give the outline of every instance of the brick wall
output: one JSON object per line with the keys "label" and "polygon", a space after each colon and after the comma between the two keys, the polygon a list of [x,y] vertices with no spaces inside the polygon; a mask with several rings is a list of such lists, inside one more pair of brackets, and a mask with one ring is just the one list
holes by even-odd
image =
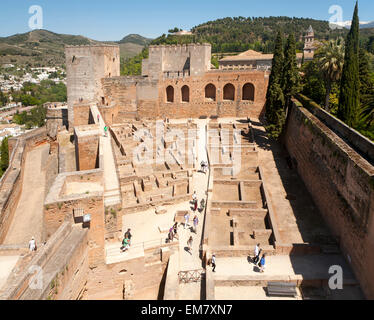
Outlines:
{"label": "brick wall", "polygon": [[286,146],[297,167],[298,171],[324,218],[339,241],[342,249],[352,266],[364,292],[368,298],[374,299],[374,278],[371,273],[374,268],[374,167],[365,160],[317,118],[304,108],[294,105],[290,112],[286,130],[285,140]]}
{"label": "brick wall", "polygon": [[92,124],[93,122],[92,116],[90,110],[90,105],[88,104],[75,104],[73,110],[74,108],[74,127],[85,125]]}
{"label": "brick wall", "polygon": [[99,139],[100,141],[99,132],[99,127],[95,131],[84,133],[80,130],[75,130],[75,146],[77,162],[77,167],[78,171],[92,170],[99,167]]}
{"label": "brick wall", "polygon": [[103,196],[87,196],[74,200],[73,199],[45,205],[44,214],[44,228],[47,240],[66,220],[73,224],[75,222],[73,213],[75,209],[83,209],[84,214],[91,214],[91,220],[88,234],[89,250],[89,264],[91,268],[104,262],[104,241],[105,230],[104,211]]}
{"label": "brick wall", "polygon": [[[162,78],[158,81],[152,81],[146,78],[133,77],[135,78],[121,77],[110,79],[104,79],[103,83],[105,95],[105,99],[115,106],[119,106],[117,122],[125,118],[133,118],[137,116],[143,119],[178,118],[199,118],[200,116],[239,117],[246,117],[259,118],[264,108],[268,79],[266,72],[256,71],[239,71],[235,72],[223,71],[208,71],[201,76],[177,78],[179,77]],[[248,83],[253,84],[254,88],[254,101],[243,100],[243,86]],[[235,95],[233,101],[224,100],[224,88],[226,84],[232,84],[235,88]],[[205,92],[205,87],[212,83],[215,87],[216,97],[215,101],[206,99]],[[182,87],[188,86],[189,90],[189,102],[182,102]],[[168,86],[172,86],[174,90],[174,97],[173,102],[168,102],[166,92]]]}
{"label": "brick wall", "polygon": [[[120,300],[124,299],[124,293],[127,295],[126,299],[142,300],[147,299],[154,300],[163,295],[162,287],[165,273],[169,259],[169,254],[162,258],[161,247],[146,249],[143,257],[109,265],[101,265],[89,272],[84,290],[85,290],[84,299],[101,300],[111,299],[114,300]],[[178,244],[169,247],[171,253],[178,251]],[[126,292],[129,282],[131,290]]]}

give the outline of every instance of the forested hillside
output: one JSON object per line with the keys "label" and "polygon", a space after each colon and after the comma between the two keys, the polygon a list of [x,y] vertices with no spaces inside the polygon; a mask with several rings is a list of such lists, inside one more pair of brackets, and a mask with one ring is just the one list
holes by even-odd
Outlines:
{"label": "forested hillside", "polygon": [[[273,53],[275,38],[278,30],[282,30],[284,34],[295,33],[297,50],[302,51],[304,44],[302,37],[311,24],[315,32],[316,39],[321,40],[336,39],[339,35],[344,37],[348,34],[348,29],[335,30],[331,30],[327,21],[323,21],[303,18],[277,17],[257,18],[233,17],[235,18],[225,18],[207,22],[192,28],[193,35],[179,36],[171,34],[168,35],[164,34],[151,42],[151,44],[177,44],[200,43],[207,42],[212,45],[212,53],[216,54],[225,53],[235,53],[244,51],[250,49],[267,53]],[[126,61],[122,68],[122,73],[127,75],[136,74],[140,74],[140,65],[141,57],[147,57],[147,48],[142,53],[135,57]],[[374,54],[374,29],[363,29],[361,32],[361,45],[369,50],[370,46]]]}

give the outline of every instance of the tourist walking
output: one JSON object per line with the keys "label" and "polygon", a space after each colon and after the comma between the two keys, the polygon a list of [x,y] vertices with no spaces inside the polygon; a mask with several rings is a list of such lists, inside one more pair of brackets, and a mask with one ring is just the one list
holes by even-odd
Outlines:
{"label": "tourist walking", "polygon": [[130,247],[130,240],[128,238],[124,238],[122,242],[122,244],[121,251],[123,252],[127,251]]}
{"label": "tourist walking", "polygon": [[98,113],[97,118],[99,124],[100,121],[100,115]]}
{"label": "tourist walking", "polygon": [[260,262],[259,266],[261,274],[262,273],[263,273],[265,269],[265,259],[266,255],[264,254],[261,259]]}
{"label": "tourist walking", "polygon": [[199,219],[196,215],[193,219],[193,224],[194,232],[197,233],[197,227],[199,224]]}
{"label": "tourist walking", "polygon": [[198,199],[194,200],[194,205],[193,203],[194,208],[194,212],[196,212],[198,208],[198,200],[196,200]]}
{"label": "tourist walking", "polygon": [[192,202],[195,203],[193,202],[197,201],[197,195],[195,190],[192,196]]}
{"label": "tourist walking", "polygon": [[202,168],[203,173],[206,174],[208,170],[208,162],[203,161]]}
{"label": "tourist walking", "polygon": [[258,244],[255,246],[254,253],[253,263],[256,264],[258,263],[259,259],[261,253],[260,244]]}
{"label": "tourist walking", "polygon": [[178,239],[179,241],[178,230],[178,222],[176,222],[173,227],[174,235],[174,237]]}
{"label": "tourist walking", "polygon": [[106,126],[105,125],[104,130],[105,137],[107,137],[108,127]]}
{"label": "tourist walking", "polygon": [[208,166],[207,162],[203,161],[201,163],[201,172],[205,174],[207,173]]}
{"label": "tourist walking", "polygon": [[198,217],[195,215],[194,220],[193,218],[194,231],[197,235],[197,229],[199,221]]}
{"label": "tourist walking", "polygon": [[215,272],[216,266],[216,257],[214,253],[212,256],[211,262],[212,268],[212,272]]}
{"label": "tourist walking", "polygon": [[174,230],[173,228],[174,227],[170,228],[168,236],[168,240],[169,242],[173,242],[174,238]]}
{"label": "tourist walking", "polygon": [[197,211],[198,201],[196,192],[195,190],[192,196],[193,210],[195,212]]}
{"label": "tourist walking", "polygon": [[131,245],[132,234],[131,233],[131,229],[128,229],[126,233],[124,234],[124,238],[127,238],[129,241],[129,245]]}
{"label": "tourist walking", "polygon": [[192,255],[192,249],[193,241],[193,237],[191,236],[187,242],[188,249],[191,255]]}
{"label": "tourist walking", "polygon": [[205,199],[204,198],[201,200],[200,207],[199,211],[202,212],[204,211],[205,207]]}
{"label": "tourist walking", "polygon": [[29,242],[29,250],[32,252],[37,250],[37,247],[36,242],[34,237],[32,237],[32,238]]}
{"label": "tourist walking", "polygon": [[184,217],[185,221],[184,228],[185,230],[189,225],[190,214],[187,212]]}

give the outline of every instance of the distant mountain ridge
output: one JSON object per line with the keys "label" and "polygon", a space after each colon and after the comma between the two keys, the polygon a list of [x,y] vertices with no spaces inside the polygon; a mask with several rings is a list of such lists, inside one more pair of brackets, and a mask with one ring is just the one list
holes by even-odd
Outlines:
{"label": "distant mountain ridge", "polygon": [[136,55],[152,40],[136,34],[132,34],[125,37],[121,40],[117,42],[108,42],[98,41],[79,35],[72,35],[60,34],[45,30],[34,30],[26,33],[13,35],[8,37],[0,37],[0,64],[12,63],[19,64],[29,64],[33,66],[61,65],[65,64],[65,56],[64,51],[65,45],[85,45],[105,43],[114,43],[119,45],[121,50],[121,57],[128,58]]}
{"label": "distant mountain ridge", "polygon": [[[365,29],[374,28],[374,21],[367,22],[365,21],[361,21],[360,24],[360,29]],[[333,23],[333,25],[335,25],[349,29],[351,27],[352,21],[343,21],[345,22],[341,22]]]}
{"label": "distant mountain ridge", "polygon": [[143,37],[143,36],[136,34],[130,34],[126,36],[121,40],[117,42],[121,44],[126,43],[132,43],[144,46],[148,45],[153,39]]}

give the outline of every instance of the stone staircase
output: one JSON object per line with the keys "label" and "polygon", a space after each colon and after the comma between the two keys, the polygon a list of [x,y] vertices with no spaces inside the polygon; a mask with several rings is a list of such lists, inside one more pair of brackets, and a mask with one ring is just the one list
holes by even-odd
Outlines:
{"label": "stone staircase", "polygon": [[120,247],[121,249],[121,242],[117,242],[115,243],[107,244],[105,248],[106,258],[106,264],[108,265],[130,260],[141,258],[144,258],[144,251],[143,244],[135,244],[131,246],[129,250],[125,252],[121,252]]}
{"label": "stone staircase", "polygon": [[108,190],[104,192],[104,206],[107,207],[113,206],[119,204],[117,203],[121,203],[121,193],[119,189],[115,189],[113,190]]}

